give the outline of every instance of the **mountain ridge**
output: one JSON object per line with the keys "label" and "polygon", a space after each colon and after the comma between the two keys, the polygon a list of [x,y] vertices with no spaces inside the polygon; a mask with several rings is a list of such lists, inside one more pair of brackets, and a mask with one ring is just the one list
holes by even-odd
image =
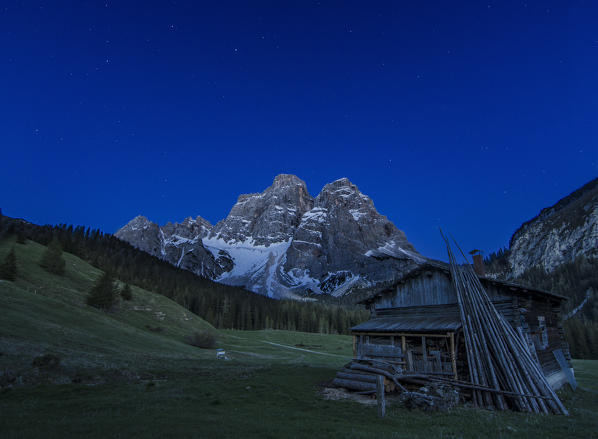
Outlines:
{"label": "mountain ridge", "polygon": [[564,263],[573,261],[579,256],[598,258],[598,177],[559,200],[554,204],[541,210],[539,214],[522,224],[513,234],[509,243],[508,261],[511,277],[517,277],[532,267],[539,267],[549,272]]}
{"label": "mountain ridge", "polygon": [[201,217],[187,218],[180,223],[170,223],[160,226],[139,215],[116,232],[115,236],[142,250],[168,261],[177,266],[226,284],[243,286],[257,293],[279,298],[285,297],[298,298],[310,293],[344,295],[351,286],[371,286],[394,279],[423,259],[408,240],[403,232],[376,210],[372,200],[345,177],[324,186],[315,198],[310,195],[304,181],[292,174],[279,174],[268,188],[261,192],[240,195],[227,216],[213,226]]}

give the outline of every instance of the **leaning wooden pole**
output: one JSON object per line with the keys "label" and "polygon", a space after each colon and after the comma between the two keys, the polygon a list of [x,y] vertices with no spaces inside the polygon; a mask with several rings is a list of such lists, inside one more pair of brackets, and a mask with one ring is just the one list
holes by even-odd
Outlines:
{"label": "leaning wooden pole", "polygon": [[[465,267],[465,271],[473,283],[480,296],[493,313],[493,315],[504,331],[506,340],[513,343],[512,352],[515,360],[518,361],[524,374],[529,378],[531,387],[537,389],[533,393],[539,396],[545,395],[550,397],[549,402],[554,412],[568,415],[568,412],[546,379],[540,366],[532,357],[519,336],[512,327],[500,314],[492,304],[478,277],[471,266],[468,262]],[[543,399],[538,398],[534,401],[539,405],[547,412]],[[467,259],[455,240],[455,244],[463,256],[467,261]]]}
{"label": "leaning wooden pole", "polygon": [[510,406],[516,410],[548,413],[569,414],[546,379],[539,364],[533,359],[520,337],[494,306],[488,295],[460,247],[455,243],[467,263],[459,267],[452,251],[451,244],[441,231],[442,237],[446,243],[451,275],[456,293],[462,325],[474,404],[504,409]]}

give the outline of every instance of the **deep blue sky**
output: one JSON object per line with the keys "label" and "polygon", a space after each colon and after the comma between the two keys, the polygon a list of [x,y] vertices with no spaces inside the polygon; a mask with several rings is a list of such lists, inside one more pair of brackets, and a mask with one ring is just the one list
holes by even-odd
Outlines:
{"label": "deep blue sky", "polygon": [[293,173],[304,179],[314,197],[325,183],[346,176],[373,199],[378,210],[390,218],[423,255],[446,259],[437,226],[453,234],[467,249],[478,247],[490,252],[506,245],[513,231],[524,221],[598,175],[598,3],[592,1],[455,2],[201,1],[7,1],[0,3],[0,206],[6,215],[22,217],[37,223],[70,223],[88,225],[112,233],[140,212],[158,223],[200,215],[214,223],[226,216],[239,194],[264,190],[278,173]]}

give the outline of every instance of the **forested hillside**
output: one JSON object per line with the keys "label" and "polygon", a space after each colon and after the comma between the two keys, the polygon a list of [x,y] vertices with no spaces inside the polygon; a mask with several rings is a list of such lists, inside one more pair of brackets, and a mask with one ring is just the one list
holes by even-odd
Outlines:
{"label": "forested hillside", "polygon": [[248,329],[285,329],[309,332],[336,333],[347,333],[350,327],[368,318],[369,313],[361,309],[345,307],[340,304],[275,300],[249,292],[241,288],[223,285],[177,268],[168,263],[139,250],[109,234],[81,226],[64,225],[50,226],[38,226],[25,221],[0,215],[0,238],[16,235],[18,241],[24,242],[27,238],[46,246],[55,238],[64,251],[71,253],[104,271],[108,271],[124,282],[161,294],[175,301],[219,328]]}

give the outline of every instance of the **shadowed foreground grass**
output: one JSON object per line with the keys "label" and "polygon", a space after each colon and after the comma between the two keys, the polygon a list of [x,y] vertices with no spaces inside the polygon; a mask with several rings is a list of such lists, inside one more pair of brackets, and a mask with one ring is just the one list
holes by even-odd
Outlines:
{"label": "shadowed foreground grass", "polygon": [[[165,370],[164,380],[144,381],[133,383],[95,386],[65,385],[15,389],[3,392],[0,399],[1,429],[3,437],[173,437],[258,437],[262,438],[303,437],[319,438],[332,437],[356,438],[375,437],[389,438],[432,437],[527,437],[531,438],[596,437],[598,433],[598,394],[583,390],[563,392],[565,403],[571,411],[570,417],[487,411],[463,407],[448,413],[427,413],[391,406],[385,419],[377,420],[375,407],[364,406],[354,402],[324,400],[318,395],[316,384],[334,376],[334,368],[284,364],[259,367],[235,362],[202,360],[191,363],[182,362],[171,378]],[[598,373],[596,362],[576,362],[580,369]],[[589,390],[597,391],[595,383]]]}

